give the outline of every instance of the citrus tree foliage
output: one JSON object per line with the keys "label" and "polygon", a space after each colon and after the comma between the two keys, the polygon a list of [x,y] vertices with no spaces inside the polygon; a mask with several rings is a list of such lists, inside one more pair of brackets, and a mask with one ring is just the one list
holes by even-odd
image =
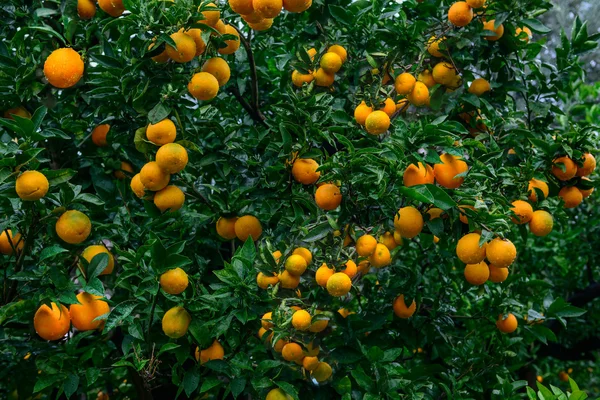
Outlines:
{"label": "citrus tree foliage", "polygon": [[[2,364],[0,394],[14,398],[100,397],[123,398],[265,398],[276,387],[295,399],[535,398],[538,389],[540,398],[585,398],[569,374],[589,393],[598,393],[598,278],[600,204],[593,193],[576,208],[566,209],[562,186],[574,186],[577,194],[593,189],[595,177],[558,180],[570,167],[555,158],[566,156],[579,169],[585,153],[597,154],[598,86],[585,86],[578,57],[596,47],[598,35],[588,35],[586,25],[576,18],[572,33],[553,32],[561,38],[554,64],[537,59],[551,31],[536,18],[552,7],[548,0],[489,1],[464,28],[448,22],[451,1],[316,0],[302,13],[280,12],[268,30],[254,30],[225,2],[124,0],[125,14],[114,18],[98,7],[93,18],[83,19],[75,1],[5,1],[0,6],[0,109],[8,111],[0,122],[0,185],[1,229],[17,238],[2,257],[0,325]],[[190,162],[170,179],[186,196],[181,210],[161,212],[147,191],[140,200],[132,190],[134,175],[158,156],[147,127],[168,118],[174,123],[177,143],[186,149]],[[465,280],[465,265],[457,256],[457,241],[470,232],[480,232],[477,245],[504,237],[514,243],[517,255],[504,282],[475,286]],[[100,329],[70,329],[66,337],[46,342],[34,330],[34,314],[43,305],[77,306],[80,291],[104,298],[111,309],[92,322]],[[224,56],[232,75],[210,102],[191,97],[187,85],[208,59],[238,40],[239,50]],[[57,48],[71,48],[82,56],[85,71],[76,85],[61,90],[47,82],[43,68],[48,56]],[[406,168],[421,162],[443,170],[442,154],[460,157],[469,167],[454,180],[465,182],[452,189],[431,182],[408,186]],[[182,29],[200,29],[205,52],[186,63],[158,63],[151,59],[176,44],[171,35]],[[279,274],[298,247],[308,248],[312,257],[295,290],[274,279],[262,290],[256,276]],[[515,225],[512,201],[521,200],[552,215],[554,227],[548,236],[536,237],[525,224]],[[223,239],[216,231],[217,220],[246,216],[258,218],[262,231],[257,240]],[[66,210],[77,210],[90,217],[92,233],[78,244],[67,244],[56,223]],[[394,79],[405,71],[431,84],[420,108],[410,104],[395,91]],[[350,292],[338,298],[316,282],[315,272],[323,264],[353,276]],[[376,111],[387,106],[392,124],[379,135],[369,134],[355,119],[355,109],[362,102]],[[24,201],[15,180],[26,170],[38,170],[49,180],[49,192],[38,201]],[[332,44],[346,49],[348,57],[327,87],[312,78]],[[288,361],[273,346],[293,341],[309,358],[319,346],[318,365],[333,372],[318,376],[307,363]],[[297,158],[316,160],[320,174],[317,184],[300,184],[290,173]],[[412,206],[425,220],[419,235],[393,234],[404,223],[397,210]],[[189,284],[182,293],[170,295],[159,282],[161,275],[178,267],[186,271]],[[341,205],[323,208],[314,201],[319,184],[339,186]],[[173,307],[183,307],[192,322],[179,335],[163,323]],[[380,260],[362,253],[358,239],[367,234],[383,241]],[[443,85],[427,79],[427,72],[443,61],[457,77]],[[326,329],[297,330],[302,321],[293,316],[299,306]],[[410,318],[399,318],[392,305],[399,295],[417,307]],[[111,257],[82,253],[88,246],[102,244],[114,255],[114,270],[105,274]],[[500,333],[495,321],[510,312],[519,324],[513,333]],[[210,26],[203,12],[217,11],[232,30],[222,31]],[[92,141],[93,128],[109,123],[106,147]],[[468,88],[477,77],[490,82],[490,90],[478,94]],[[533,178],[549,183],[549,194],[528,187]],[[427,51],[431,37],[441,39],[439,58]],[[211,361],[199,363],[197,349],[211,349]],[[498,41],[486,40],[501,24],[505,32]],[[293,86],[293,70],[310,82]],[[443,214],[433,219],[432,206]],[[181,308],[176,320],[187,320]]]}

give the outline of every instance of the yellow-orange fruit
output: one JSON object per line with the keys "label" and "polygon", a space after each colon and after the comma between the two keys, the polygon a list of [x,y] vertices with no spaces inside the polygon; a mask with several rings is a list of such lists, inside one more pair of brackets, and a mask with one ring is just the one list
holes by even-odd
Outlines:
{"label": "yellow-orange fruit", "polygon": [[218,49],[219,54],[227,55],[232,54],[239,49],[240,45],[240,40],[238,31],[234,27],[230,25],[226,25],[225,28],[224,34],[229,34],[237,37],[235,39],[231,39],[225,40],[226,47]]}
{"label": "yellow-orange fruit", "polygon": [[293,343],[288,343],[283,347],[282,352],[282,356],[285,360],[290,361],[295,361],[301,359],[303,356],[303,352],[301,346],[296,343],[291,342]]}
{"label": "yellow-orange fruit", "polygon": [[320,63],[320,67],[326,72],[330,74],[334,74],[341,69],[342,63],[341,57],[337,54],[332,52],[326,52],[321,58]]}
{"label": "yellow-orange fruit", "polygon": [[378,110],[374,111],[367,116],[365,123],[365,127],[368,133],[374,135],[378,135],[386,132],[390,126],[391,123],[390,118],[384,111]]}
{"label": "yellow-orange fruit", "polygon": [[327,282],[329,279],[335,272],[333,269],[328,267],[324,262],[316,271],[315,280],[319,286],[323,287],[327,287]]}
{"label": "yellow-orange fruit", "polygon": [[191,317],[189,313],[182,307],[177,306],[168,310],[164,315],[162,321],[162,330],[168,337],[177,339],[183,336],[187,333],[189,325],[191,321]]}
{"label": "yellow-orange fruit", "polygon": [[357,239],[356,244],[356,250],[357,254],[361,257],[367,257],[371,255],[375,250],[377,244],[377,240],[371,235],[363,235]]}
{"label": "yellow-orange fruit", "polygon": [[420,162],[419,161],[417,165],[411,163],[406,169],[403,175],[403,184],[408,187],[423,184],[434,184],[434,172],[431,166],[426,164],[425,166]]}
{"label": "yellow-orange fruit", "polygon": [[[150,58],[155,62],[158,63],[164,63],[168,61],[169,57],[165,49],[162,52]],[[156,41],[156,37],[155,36],[152,40],[152,42],[148,47],[148,51],[152,50],[153,49]],[[165,47],[166,49],[166,44]]]}
{"label": "yellow-orange fruit", "polygon": [[327,380],[331,377],[332,373],[332,369],[330,365],[328,363],[324,362],[319,362],[319,363],[315,369],[311,372],[311,376],[319,383],[323,382]]}
{"label": "yellow-orange fruit", "polygon": [[88,20],[94,17],[96,13],[96,8],[94,0],[77,0],[77,10],[79,18],[83,20]]}
{"label": "yellow-orange fruit", "polygon": [[299,13],[304,11],[311,7],[312,3],[312,0],[283,0],[283,8],[288,11],[290,12]]}
{"label": "yellow-orange fruit", "polygon": [[232,10],[236,13],[243,15],[252,13],[254,10],[253,4],[253,0],[229,0],[229,4]]}
{"label": "yellow-orange fruit", "polygon": [[86,215],[79,211],[75,210],[69,210],[62,214],[58,219],[55,226],[56,234],[64,241],[71,244],[78,244],[86,240],[91,232],[91,221]]}
{"label": "yellow-orange fruit", "polygon": [[440,51],[440,44],[446,39],[444,38],[439,38],[439,39],[434,36],[431,36],[427,44],[427,50],[429,54],[435,57],[441,58],[445,55]]}
{"label": "yellow-orange fruit", "polygon": [[396,77],[395,82],[395,89],[398,94],[402,95],[406,95],[412,92],[415,87],[416,82],[416,78],[410,73],[404,72]]}
{"label": "yellow-orange fruit", "polygon": [[[593,186],[592,188],[586,189],[578,188],[582,195],[583,199],[587,198],[588,197],[593,193],[594,190]],[[582,177],[582,180],[590,181],[590,179],[586,177]]]}
{"label": "yellow-orange fruit", "polygon": [[417,77],[417,81],[422,83],[426,85],[427,88],[431,88],[436,85],[436,83],[434,79],[430,70],[426,69],[419,73]]}
{"label": "yellow-orange fruit", "polygon": [[16,116],[24,118],[31,119],[32,115],[31,114],[25,107],[21,106],[19,106],[6,110],[3,114],[4,118],[11,119],[9,120],[14,120],[13,116]]}
{"label": "yellow-orange fruit", "polygon": [[312,357],[308,356],[303,359],[303,368],[308,371],[312,371],[318,367],[319,361],[318,357]]}
{"label": "yellow-orange fruit", "polygon": [[293,275],[291,274],[286,270],[285,270],[279,274],[278,278],[281,284],[281,287],[285,289],[296,289],[298,286],[300,282],[300,276]]}
{"label": "yellow-orange fruit", "polygon": [[146,129],[146,135],[147,139],[156,145],[163,145],[174,142],[176,135],[176,127],[174,123],[169,119],[164,119],[154,124],[149,124]]}
{"label": "yellow-orange fruit", "polygon": [[105,320],[98,320],[94,321],[96,318],[108,313],[110,310],[109,305],[103,300],[101,296],[94,295],[82,292],[76,296],[80,304],[71,304],[69,310],[71,321],[74,327],[81,331],[100,329],[104,328]]}
{"label": "yellow-orange fruit", "polygon": [[293,254],[286,259],[285,264],[285,268],[287,272],[293,275],[298,276],[302,275],[305,271],[307,267],[307,263],[304,257],[300,256],[302,255]]}
{"label": "yellow-orange fruit", "polygon": [[172,212],[179,210],[183,205],[185,201],[185,196],[182,190],[173,185],[169,185],[164,188],[156,192],[153,200],[156,207],[163,212],[169,210]]}
{"label": "yellow-orange fruit", "polygon": [[505,318],[501,313],[496,322],[497,328],[503,333],[511,333],[516,330],[518,326],[518,322],[515,316],[510,312]]}
{"label": "yellow-orange fruit", "polygon": [[181,268],[177,267],[166,272],[161,275],[159,280],[161,288],[166,292],[173,295],[177,295],[183,292],[187,288],[189,281],[187,273]]}
{"label": "yellow-orange fruit", "polygon": [[94,257],[99,254],[104,254],[104,253],[108,255],[108,261],[107,265],[103,271],[98,275],[107,275],[112,273],[114,269],[114,258],[113,256],[104,245],[91,245],[86,247],[81,254],[81,257],[85,259],[89,263],[91,263]]}
{"label": "yellow-orange fruit", "polygon": [[529,181],[528,188],[528,198],[530,201],[537,202],[537,194],[535,190],[536,188],[542,191],[543,195],[544,195],[544,199],[548,197],[549,193],[549,188],[547,183],[543,181],[534,178]]}
{"label": "yellow-orange fruit", "polygon": [[323,184],[317,188],[315,195],[315,200],[318,207],[324,210],[328,211],[336,209],[341,203],[342,199],[342,195],[339,189],[336,185],[332,184]]}
{"label": "yellow-orange fruit", "polygon": [[568,373],[564,371],[560,371],[558,375],[559,380],[563,382],[569,382],[569,380],[570,378]]}
{"label": "yellow-orange fruit", "polygon": [[489,82],[485,79],[481,78],[477,78],[470,84],[469,89],[468,88],[469,93],[475,94],[477,96],[481,96],[485,93],[491,91],[491,86]]}
{"label": "yellow-orange fruit", "polygon": [[358,269],[356,264],[353,260],[348,260],[345,264],[344,268],[341,272],[345,274],[351,279],[358,273]]}
{"label": "yellow-orange fruit", "polygon": [[221,237],[226,240],[231,240],[236,238],[235,226],[236,220],[237,222],[237,217],[228,218],[220,217],[216,224],[216,228],[217,234]]}
{"label": "yellow-orange fruit", "polygon": [[311,251],[304,247],[297,247],[292,253],[292,255],[298,255],[302,257],[303,257],[306,262],[307,265],[310,265],[312,261],[312,256]]}
{"label": "yellow-orange fruit", "polygon": [[257,275],[256,282],[257,280],[257,285],[262,289],[267,289],[270,285],[274,286],[275,285],[279,282],[279,278],[275,275],[269,276],[261,272],[260,271]]}
{"label": "yellow-orange fruit", "polygon": [[583,200],[583,196],[580,190],[573,186],[565,186],[559,191],[558,196],[563,199],[565,208],[574,208],[578,206]]}
{"label": "yellow-orange fruit", "polygon": [[367,117],[373,112],[373,108],[366,105],[367,104],[363,101],[355,108],[354,113],[354,117],[355,119],[358,124],[364,126],[366,122]]}
{"label": "yellow-orange fruit", "polygon": [[[199,21],[200,22],[210,26],[213,27],[220,21],[220,10],[216,9],[218,10],[208,10],[202,11],[202,16],[203,14],[204,19]],[[212,8],[218,8],[215,3],[211,2],[211,3],[206,4],[206,6],[210,6]]]}
{"label": "yellow-orange fruit", "polygon": [[370,256],[369,261],[372,266],[376,268],[380,268],[389,265],[391,262],[391,255],[389,249],[384,245],[380,243],[377,243],[375,250]]}
{"label": "yellow-orange fruit", "polygon": [[262,226],[260,222],[256,217],[250,215],[246,215],[237,219],[234,226],[235,232],[238,239],[245,242],[250,236],[254,242],[258,239],[262,233]]}
{"label": "yellow-orange fruit", "polygon": [[182,146],[176,143],[167,143],[159,148],[156,154],[156,161],[160,168],[171,174],[178,173],[184,169],[188,162],[188,155],[186,149]]}
{"label": "yellow-orange fruit", "polygon": [[291,400],[294,399],[283,390],[279,388],[274,388],[276,389],[271,389],[267,394],[265,400]]}
{"label": "yellow-orange fruit", "polygon": [[132,173],[134,172],[133,167],[130,163],[126,161],[122,161],[120,165],[119,169],[116,169],[113,174],[116,179],[122,180],[126,179],[128,175],[127,176],[124,172]]}
{"label": "yellow-orange fruit", "polygon": [[462,1],[456,1],[450,8],[448,12],[448,20],[454,25],[459,27],[463,27],[467,25],[472,21],[473,17],[473,10],[466,2]]}
{"label": "yellow-orange fruit", "polygon": [[196,360],[203,364],[209,361],[214,360],[222,360],[224,357],[224,350],[221,344],[215,339],[212,344],[208,348],[200,350],[198,347],[196,348],[195,355]]}
{"label": "yellow-orange fruit", "polygon": [[508,268],[500,268],[490,263],[489,268],[489,280],[494,283],[499,283],[503,282],[507,279],[509,272]]}
{"label": "yellow-orange fruit", "polygon": [[[562,156],[553,160],[553,165],[551,171],[554,176],[560,180],[563,181],[569,180],[575,176],[577,172],[577,167],[576,163],[566,156]],[[557,164],[563,164],[565,169],[564,172]]]}
{"label": "yellow-orange fruit", "polygon": [[486,256],[486,244],[481,245],[479,244],[481,237],[481,235],[477,233],[469,233],[461,238],[458,242],[456,249],[456,253],[458,257],[463,263],[468,264],[476,264],[481,262]]}
{"label": "yellow-orange fruit", "polygon": [[292,73],[292,83],[297,87],[302,87],[305,83],[309,83],[313,81],[314,77],[315,76],[311,73],[303,74],[296,70],[295,69]]}
{"label": "yellow-orange fruit", "polygon": [[303,331],[308,330],[311,325],[311,315],[307,311],[303,310],[298,310],[293,313],[292,319],[292,326],[297,330]]}
{"label": "yellow-orange fruit", "polygon": [[582,157],[584,161],[583,160],[583,164],[580,168],[578,165],[576,175],[580,177],[586,176],[592,174],[596,167],[596,161],[595,157],[591,154],[589,153],[585,153]]}
{"label": "yellow-orange fruit", "polygon": [[402,245],[402,241],[401,236],[399,233],[396,235],[388,231],[379,237],[379,243],[380,243],[387,247],[390,251],[396,248],[397,246]]}
{"label": "yellow-orange fruit", "polygon": [[327,72],[322,68],[318,68],[314,74],[315,82],[317,86],[324,87],[328,87],[332,85],[333,85],[335,79],[335,75]]}
{"label": "yellow-orange fruit", "polygon": [[0,254],[9,255],[13,254],[13,248],[18,252],[22,249],[24,245],[24,241],[21,237],[21,233],[16,233],[13,237],[11,229],[4,230],[0,234]]}
{"label": "yellow-orange fruit", "polygon": [[47,193],[49,189],[49,183],[45,175],[38,171],[30,170],[31,171],[26,171],[19,175],[16,181],[15,190],[20,199],[27,201],[35,201],[44,197]]}
{"label": "yellow-orange fruit", "polygon": [[172,47],[171,45],[166,44],[166,51],[169,57],[176,62],[181,63],[185,63],[191,61],[195,57],[196,53],[196,44],[193,38],[187,34],[182,31],[173,33],[169,36],[175,43],[176,47]]}
{"label": "yellow-orange fruit", "polygon": [[[186,31],[184,32],[193,39],[195,44],[195,54],[193,54],[197,57],[201,55],[205,52],[206,48],[206,44],[202,38],[202,30],[201,30],[197,28],[193,28]],[[166,50],[165,49],[165,53],[168,58],[168,54],[166,54]]]}
{"label": "yellow-orange fruit", "polygon": [[352,284],[351,279],[344,273],[339,272],[333,274],[327,281],[326,287],[329,294],[335,297],[340,297],[346,295],[350,291]]}
{"label": "yellow-orange fruit", "polygon": [[59,308],[56,303],[52,302],[51,304],[51,308],[46,305],[45,304],[39,307],[34,316],[34,327],[38,335],[45,340],[58,340],[64,337],[69,330],[71,321],[69,311],[62,303]]}
{"label": "yellow-orange fruit", "polygon": [[296,181],[305,185],[310,185],[315,183],[319,178],[321,173],[316,170],[319,168],[319,164],[313,159],[309,159],[297,158],[293,164],[292,171],[292,175]]}
{"label": "yellow-orange fruit", "polygon": [[343,64],[344,63],[345,63],[347,59],[347,53],[346,49],[342,46],[337,44],[333,44],[335,45],[330,46],[327,51],[332,52],[336,54],[341,58]]}
{"label": "yellow-orange fruit", "polygon": [[394,224],[395,228],[403,238],[413,238],[421,232],[424,224],[423,218],[419,210],[411,206],[407,206],[399,209],[394,218]]}
{"label": "yellow-orange fruit", "polygon": [[485,21],[483,25],[483,30],[486,31],[490,31],[494,32],[493,34],[485,35],[484,38],[489,41],[496,41],[500,39],[503,35],[504,33],[504,28],[503,24],[500,24],[496,29],[495,26],[495,20],[491,20],[489,21]]}
{"label": "yellow-orange fruit", "polygon": [[107,135],[110,129],[110,124],[102,124],[95,127],[92,131],[91,139],[94,144],[99,147],[104,147],[108,145],[107,139]]}
{"label": "yellow-orange fruit", "polygon": [[515,31],[515,36],[520,36],[522,32],[525,32],[526,33],[526,37],[522,38],[520,38],[521,41],[527,43],[531,40],[533,36],[532,32],[528,27],[524,26],[525,27],[517,27]]}
{"label": "yellow-orange fruit", "polygon": [[252,23],[254,24],[263,22],[265,19],[253,10],[251,13],[241,15],[242,19],[248,23],[248,24]]}
{"label": "yellow-orange fruit", "polygon": [[388,98],[384,101],[384,105],[380,110],[384,112],[390,117],[396,112],[396,104],[393,99],[389,98]]}
{"label": "yellow-orange fruit", "polygon": [[458,207],[460,211],[460,215],[459,218],[461,222],[468,225],[469,224],[468,217],[465,211],[462,210],[468,209],[472,210],[476,212],[476,210],[474,206],[470,205],[459,205]]}
{"label": "yellow-orange fruit", "polygon": [[468,264],[465,266],[464,273],[465,278],[470,284],[479,286],[485,283],[489,279],[490,271],[488,265],[483,261],[475,264]]}
{"label": "yellow-orange fruit", "polygon": [[517,200],[512,202],[512,206],[511,210],[517,217],[511,217],[512,221],[517,224],[523,224],[527,223],[531,220],[533,213],[533,209],[530,203],[522,200]]}
{"label": "yellow-orange fruit", "polygon": [[160,168],[160,167],[156,161],[152,161],[145,164],[140,171],[140,179],[145,188],[152,191],[158,191],[166,187],[170,180],[170,174]]}
{"label": "yellow-orange fruit", "polygon": [[457,71],[451,63],[445,62],[440,62],[433,67],[432,73],[433,79],[438,83],[447,86],[453,84],[457,76]]}
{"label": "yellow-orange fruit", "polygon": [[495,238],[488,243],[485,251],[488,261],[494,265],[499,268],[506,268],[510,266],[514,261],[517,255],[516,248],[512,242],[507,239]]}
{"label": "yellow-orange fruit", "polygon": [[272,312],[266,312],[261,318],[261,326],[265,329],[270,329],[274,327],[274,325],[272,321]]}
{"label": "yellow-orange fruit", "polygon": [[98,4],[101,9],[108,14],[113,17],[118,17],[124,13],[125,9],[123,4],[123,0],[98,0]]}
{"label": "yellow-orange fruit", "polygon": [[393,303],[393,308],[395,315],[402,319],[406,319],[411,317],[415,313],[416,309],[416,302],[413,300],[409,306],[406,305],[403,294],[396,297]]}
{"label": "yellow-orange fruit", "polygon": [[210,100],[216,97],[218,93],[219,89],[219,83],[217,79],[211,74],[207,72],[200,72],[194,74],[192,78],[188,84],[188,90],[193,97],[199,100]]}
{"label": "yellow-orange fruit", "polygon": [[418,107],[426,105],[429,103],[429,90],[426,84],[420,81],[417,81],[413,89],[407,96],[408,101],[412,104]]}
{"label": "yellow-orange fruit", "polygon": [[273,18],[277,17],[280,13],[283,7],[283,0],[253,0],[253,4],[255,12],[264,18]]}
{"label": "yellow-orange fruit", "polygon": [[482,8],[485,4],[486,0],[466,0],[466,2],[470,7],[475,8]]}
{"label": "yellow-orange fruit", "polygon": [[230,68],[227,62],[223,58],[217,57],[213,57],[205,62],[202,67],[202,72],[207,72],[214,76],[217,80],[220,87],[224,86],[230,78]]}
{"label": "yellow-orange fruit", "polygon": [[455,189],[461,186],[464,181],[465,177],[455,177],[458,175],[468,171],[468,165],[458,157],[445,153],[440,156],[441,162],[442,163],[434,165],[434,173],[436,181],[442,186],[449,189]]}
{"label": "yellow-orange fruit", "polygon": [[531,221],[529,223],[530,231],[536,236],[545,236],[551,232],[553,228],[553,218],[551,214],[546,211],[542,210],[538,210],[533,213]]}

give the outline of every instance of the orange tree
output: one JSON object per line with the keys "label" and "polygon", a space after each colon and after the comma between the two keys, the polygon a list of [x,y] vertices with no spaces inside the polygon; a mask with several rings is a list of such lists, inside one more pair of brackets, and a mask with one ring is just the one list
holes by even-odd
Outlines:
{"label": "orange tree", "polygon": [[588,35],[586,25],[576,18],[571,35],[562,32],[554,63],[542,63],[538,57],[550,32],[537,18],[552,6],[548,0],[470,1],[229,0],[209,2],[197,0],[52,0],[25,2],[9,0],[1,4],[0,85],[0,145],[2,296],[0,315],[2,398],[164,398],[343,399],[499,398],[561,398],[559,387],[585,399],[571,375],[586,389],[598,394],[598,313],[599,203],[592,192],[597,142],[597,87],[586,86],[578,56],[595,48],[598,35]]}

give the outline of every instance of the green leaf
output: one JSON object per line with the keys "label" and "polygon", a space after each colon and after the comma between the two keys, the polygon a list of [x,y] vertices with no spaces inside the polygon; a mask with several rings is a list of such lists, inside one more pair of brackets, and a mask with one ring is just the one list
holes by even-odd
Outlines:
{"label": "green leaf", "polygon": [[350,13],[346,8],[339,6],[330,4],[328,7],[330,13],[334,18],[335,20],[344,25],[348,25],[352,20],[352,17]]}
{"label": "green leaf", "polygon": [[79,385],[79,376],[74,374],[69,374],[63,384],[65,395],[69,398],[76,392]]}
{"label": "green leaf", "polygon": [[277,381],[274,383],[288,395],[292,397],[295,400],[299,400],[298,392],[294,386],[287,382],[281,381]]}
{"label": "green leaf", "polygon": [[330,224],[328,222],[324,222],[319,224],[314,227],[303,237],[302,241],[309,243],[315,242],[322,239],[331,233],[332,231]]}
{"label": "green leaf", "polygon": [[171,111],[171,109],[163,104],[164,103],[157,103],[153,109],[148,113],[148,117],[149,121],[151,124],[155,124],[159,122],[168,117]]}
{"label": "green leaf", "polygon": [[188,397],[196,390],[199,384],[200,380],[200,374],[197,368],[193,368],[186,371],[183,381],[183,385],[185,392]]}
{"label": "green leaf", "polygon": [[46,247],[42,250],[39,256],[39,260],[40,262],[47,259],[51,258],[57,255],[68,251],[69,250],[65,249],[58,245],[51,245],[53,246]]}
{"label": "green leaf", "polygon": [[108,266],[109,258],[109,254],[104,252],[98,254],[93,257],[86,270],[86,277],[88,281],[100,275],[101,272]]}
{"label": "green leaf", "polygon": [[528,27],[534,32],[541,34],[545,34],[551,32],[551,29],[547,27],[538,20],[536,19],[525,19],[521,21],[524,25]]}

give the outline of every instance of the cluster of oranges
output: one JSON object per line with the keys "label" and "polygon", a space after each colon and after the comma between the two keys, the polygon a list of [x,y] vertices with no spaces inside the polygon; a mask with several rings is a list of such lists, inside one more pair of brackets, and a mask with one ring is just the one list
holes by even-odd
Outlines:
{"label": "cluster of oranges", "polygon": [[[316,86],[327,87],[332,86],[335,80],[335,75],[346,61],[348,56],[345,48],[338,44],[334,44],[328,48],[319,60],[319,66],[313,73],[313,69],[309,70],[308,73],[303,73],[297,70],[292,71],[292,83],[297,87],[301,87],[305,84],[311,83],[314,79]],[[313,64],[318,51],[314,48],[310,48],[307,52]]]}
{"label": "cluster of oranges", "polygon": [[310,8],[312,4],[312,0],[229,0],[229,5],[234,12],[240,14],[241,18],[246,22],[251,29],[258,31],[268,30],[272,26],[274,18],[278,16],[283,9],[289,12],[298,13],[303,12]]}
{"label": "cluster of oranges", "polygon": [[226,240],[232,240],[236,238],[244,242],[249,238],[256,242],[262,234],[262,226],[259,220],[255,217],[251,215],[245,215],[241,217],[221,217],[217,220],[216,227],[217,234],[222,238]]}
{"label": "cluster of oranges", "polygon": [[579,189],[576,185],[585,180],[589,181],[588,176],[593,173],[596,167],[596,161],[594,156],[589,153],[585,153],[582,157],[580,165],[567,156],[558,157],[553,161],[553,165],[551,171],[554,176],[560,181],[566,183],[559,191],[558,195],[564,202],[564,208],[573,208],[578,206],[583,200],[592,194],[594,188],[584,189]]}
{"label": "cluster of oranges", "polygon": [[[98,0],[98,5],[104,12],[113,17],[118,17],[124,13],[125,8],[122,0]],[[77,8],[78,14],[80,18],[86,20],[90,19],[94,17],[96,13],[95,0],[77,0]]]}

